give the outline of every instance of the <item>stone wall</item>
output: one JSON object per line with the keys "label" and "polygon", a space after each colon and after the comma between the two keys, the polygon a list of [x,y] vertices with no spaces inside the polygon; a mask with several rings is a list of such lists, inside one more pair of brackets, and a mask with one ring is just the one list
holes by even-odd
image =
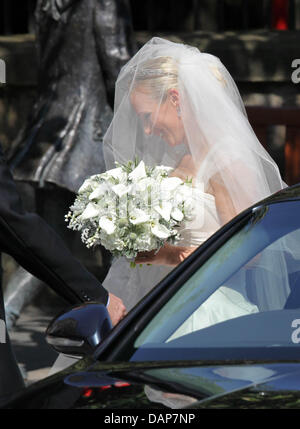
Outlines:
{"label": "stone wall", "polygon": [[[293,59],[300,58],[300,31],[274,31],[260,30],[248,32],[230,32],[218,33],[201,31],[174,35],[163,33],[156,33],[155,36],[163,37],[196,46],[202,51],[211,53],[219,57],[231,73],[237,84],[246,105],[281,106],[289,107],[294,106],[300,106],[300,84],[293,83],[291,79],[292,69],[291,64]],[[0,140],[6,148],[11,144],[24,124],[33,102],[36,94],[37,76],[37,59],[34,35],[13,35],[15,36],[0,37],[0,58],[6,62],[6,84],[0,84]],[[140,31],[136,36],[139,47],[154,35]]]}

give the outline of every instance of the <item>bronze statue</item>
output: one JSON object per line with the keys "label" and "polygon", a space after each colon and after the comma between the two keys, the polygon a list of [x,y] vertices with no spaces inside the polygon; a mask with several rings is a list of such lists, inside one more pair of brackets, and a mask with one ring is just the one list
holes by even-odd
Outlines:
{"label": "bronze statue", "polygon": [[[108,253],[99,250],[94,253],[84,247],[79,238],[67,229],[64,217],[74,199],[76,192],[86,177],[104,170],[104,161],[102,151],[102,138],[111,120],[114,89],[114,83],[123,64],[129,60],[136,50],[131,23],[129,0],[38,0],[35,12],[37,43],[39,63],[38,96],[25,128],[12,146],[9,156],[9,163],[15,179],[19,184],[26,208],[37,212],[60,234],[76,256],[101,280],[107,272],[109,262]],[[7,324],[17,318],[22,307],[32,299],[36,292],[40,290],[40,282],[19,267],[9,283],[6,294]]]}

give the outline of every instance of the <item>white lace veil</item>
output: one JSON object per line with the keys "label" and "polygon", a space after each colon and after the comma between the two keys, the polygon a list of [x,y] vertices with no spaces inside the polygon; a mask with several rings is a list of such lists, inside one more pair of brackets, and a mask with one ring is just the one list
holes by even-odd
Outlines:
{"label": "white lace veil", "polygon": [[[281,177],[277,165],[259,142],[248,120],[244,105],[236,84],[220,59],[213,55],[201,52],[196,48],[155,37],[143,46],[138,52],[122,69],[116,82],[114,116],[110,126],[104,138],[104,155],[107,168],[114,168],[114,161],[125,162],[136,157],[151,165],[162,164],[177,168],[186,155],[192,160],[194,166],[195,186],[203,186],[206,193],[211,191],[212,183],[221,185],[229,195],[235,214],[286,186]],[[161,112],[173,89],[179,93],[177,111],[184,129],[184,139],[172,146],[168,138],[168,132],[161,123]],[[278,288],[284,289],[282,303],[289,293],[288,278],[284,262],[279,255],[276,263],[273,250],[269,255],[278,271]],[[149,104],[139,111],[133,106],[132,97],[135,91],[145,93],[154,100],[156,108],[149,111]],[[270,269],[268,255],[266,251],[259,263]],[[274,307],[282,304],[274,302]],[[270,293],[268,299],[272,299]]]}

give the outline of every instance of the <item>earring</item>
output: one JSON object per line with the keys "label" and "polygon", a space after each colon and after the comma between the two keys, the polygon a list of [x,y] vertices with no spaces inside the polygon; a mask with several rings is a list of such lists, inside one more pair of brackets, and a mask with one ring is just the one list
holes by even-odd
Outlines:
{"label": "earring", "polygon": [[177,104],[176,109],[178,118],[181,118],[181,111],[179,106]]}

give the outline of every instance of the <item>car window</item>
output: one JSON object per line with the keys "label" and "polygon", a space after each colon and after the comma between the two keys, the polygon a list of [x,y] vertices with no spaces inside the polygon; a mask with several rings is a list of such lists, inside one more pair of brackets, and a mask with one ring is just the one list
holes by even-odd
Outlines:
{"label": "car window", "polygon": [[152,319],[137,338],[134,345],[137,350],[146,347],[182,347],[186,348],[217,347],[229,347],[294,346],[298,344],[297,328],[300,323],[300,239],[300,204],[297,200],[260,207],[255,211],[250,221],[232,237],[204,264],[194,273]]}

